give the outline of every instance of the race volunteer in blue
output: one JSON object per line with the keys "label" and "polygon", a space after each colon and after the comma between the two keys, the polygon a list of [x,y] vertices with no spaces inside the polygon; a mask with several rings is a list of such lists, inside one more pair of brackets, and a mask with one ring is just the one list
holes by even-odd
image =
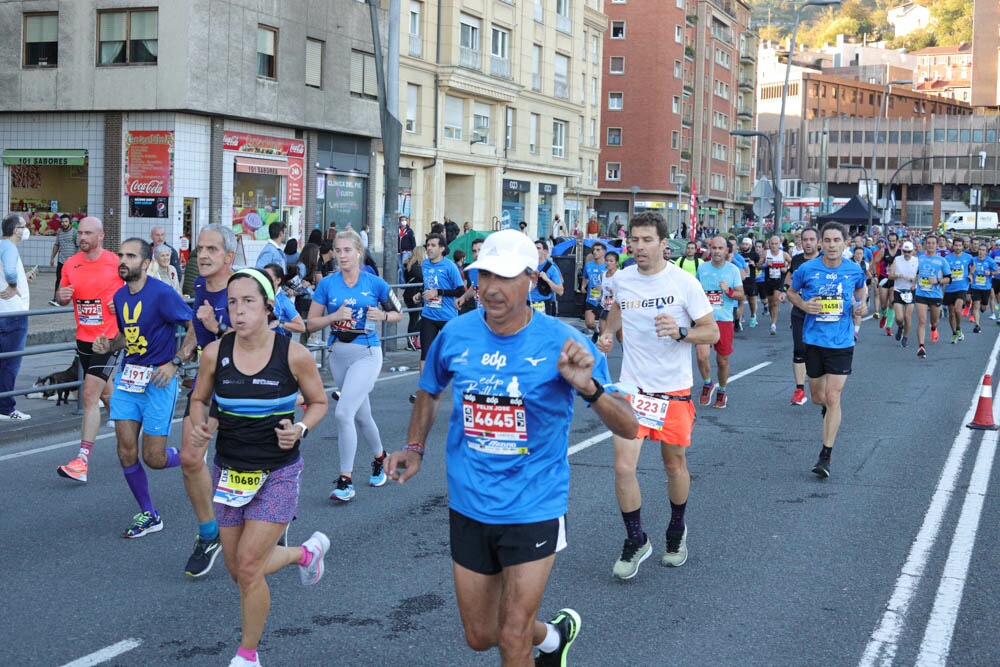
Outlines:
{"label": "race volunteer in blue", "polygon": [[964,340],[964,335],[961,331],[962,312],[967,302],[967,295],[970,289],[970,273],[974,257],[965,251],[965,241],[960,237],[955,237],[952,243],[951,252],[945,256],[951,278],[944,291],[942,304],[948,307],[948,317],[952,332],[951,344]]}
{"label": "race volunteer in blue", "polygon": [[611,431],[633,438],[638,425],[627,402],[603,391],[609,379],[606,360],[581,334],[558,320],[532,310],[526,298],[535,278],[538,254],[529,237],[512,229],[489,235],[473,268],[478,268],[483,313],[465,315],[446,327],[431,347],[410,422],[407,447],[389,456],[388,475],[402,483],[419,471],[425,446],[447,385],[452,384],[452,404],[445,455],[449,490],[451,544],[457,599],[468,645],[479,652],[498,645],[505,662],[527,665],[532,659],[532,645],[542,651],[535,665],[565,665],[565,655],[580,625],[577,612],[564,608],[547,624],[535,620],[555,554],[566,546],[565,523],[569,485],[568,439],[575,395],[579,393]]}
{"label": "race volunteer in blue", "polygon": [[821,477],[829,477],[831,455],[841,420],[841,395],[851,370],[854,344],[853,316],[855,312],[863,317],[867,309],[866,277],[859,265],[842,259],[846,243],[846,227],[832,221],[821,228],[822,256],[804,263],[794,273],[788,295],[790,302],[807,313],[803,325],[803,339],[805,346],[805,363],[813,402],[823,406],[822,449],[812,472]]}
{"label": "race volunteer in blue", "polygon": [[556,315],[556,296],[562,296],[564,290],[562,277],[560,269],[549,259],[548,245],[544,239],[535,240],[538,257],[537,280],[529,294],[529,300],[535,310],[552,316]]}
{"label": "race volunteer in blue", "polygon": [[926,358],[927,354],[925,346],[925,329],[930,313],[930,341],[935,343],[939,340],[938,324],[943,295],[942,285],[951,281],[950,267],[946,260],[938,254],[938,239],[933,233],[927,235],[924,240],[925,252],[918,257],[917,282],[914,297],[918,319],[917,335],[918,343],[917,358]]}
{"label": "race volunteer in blue", "polygon": [[178,391],[177,371],[181,363],[177,350],[175,336],[177,326],[188,326],[193,312],[169,285],[156,279],[148,279],[146,271],[152,260],[152,247],[141,238],[129,238],[120,245],[118,274],[126,283],[113,296],[119,334],[110,342],[103,334],[94,340],[94,350],[103,354],[110,350],[125,349],[124,368],[115,376],[110,418],[115,421],[118,455],[126,481],[140,509],[122,537],[133,539],[162,529],[163,523],[152,502],[146,473],[139,459],[139,431],[143,431],[142,460],[152,469],[176,467],[180,464],[179,450],[166,447]]}
{"label": "race volunteer in blue", "polygon": [[378,331],[384,321],[399,322],[402,318],[402,306],[383,279],[361,270],[364,257],[364,249],[360,236],[353,230],[338,232],[334,248],[340,270],[322,279],[316,288],[308,315],[309,331],[317,331],[327,326],[331,327],[331,353],[329,359],[331,374],[341,393],[334,414],[337,427],[340,472],[329,498],[347,502],[354,497],[353,472],[359,430],[371,449],[373,457],[369,485],[376,487],[383,486],[387,480],[383,470],[385,454],[378,428],[371,413],[369,395],[380,372],[383,360]]}

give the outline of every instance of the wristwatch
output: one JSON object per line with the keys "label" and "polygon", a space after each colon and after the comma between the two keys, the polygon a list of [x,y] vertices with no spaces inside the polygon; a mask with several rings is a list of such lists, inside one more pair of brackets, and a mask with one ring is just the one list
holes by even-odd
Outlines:
{"label": "wristwatch", "polygon": [[688,332],[687,328],[683,327],[679,327],[678,330],[679,335],[677,340],[680,341],[684,340],[687,336]]}
{"label": "wristwatch", "polygon": [[172,359],[171,363],[176,366],[179,367],[183,365],[183,361],[182,360],[179,356],[176,356]]}
{"label": "wristwatch", "polygon": [[592,377],[591,379],[595,387],[595,391],[591,394],[587,396],[580,392],[580,396],[585,402],[593,404],[600,396],[606,392],[603,386],[597,379]]}
{"label": "wristwatch", "polygon": [[309,428],[301,421],[293,424],[301,429],[301,434],[300,439],[305,439],[307,435]]}

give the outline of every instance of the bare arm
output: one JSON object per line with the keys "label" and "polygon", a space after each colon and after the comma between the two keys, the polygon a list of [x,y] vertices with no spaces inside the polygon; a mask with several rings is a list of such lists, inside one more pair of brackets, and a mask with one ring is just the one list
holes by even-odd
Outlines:
{"label": "bare arm", "polygon": [[423,456],[422,449],[435,420],[439,409],[441,394],[432,395],[421,389],[417,391],[407,435],[407,448],[414,442],[420,448],[419,452],[408,448],[391,453],[384,469],[391,479],[396,480],[401,484],[405,482],[416,474],[420,469]]}
{"label": "bare arm", "polygon": [[615,301],[608,313],[608,316],[602,328],[601,334],[597,342],[597,346],[600,351],[606,354],[611,350],[616,336],[622,325],[620,305]]}

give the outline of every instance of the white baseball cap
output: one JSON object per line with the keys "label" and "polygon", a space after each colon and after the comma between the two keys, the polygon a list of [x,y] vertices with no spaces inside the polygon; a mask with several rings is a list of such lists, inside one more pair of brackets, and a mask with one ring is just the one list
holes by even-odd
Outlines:
{"label": "white baseball cap", "polygon": [[905,251],[913,251],[914,247],[913,243],[909,241],[905,241],[902,245],[902,250]]}
{"label": "white baseball cap", "polygon": [[515,277],[527,269],[536,270],[538,263],[538,253],[534,242],[526,235],[518,230],[506,229],[489,235],[484,241],[481,247],[476,261],[466,268],[486,271],[507,278]]}

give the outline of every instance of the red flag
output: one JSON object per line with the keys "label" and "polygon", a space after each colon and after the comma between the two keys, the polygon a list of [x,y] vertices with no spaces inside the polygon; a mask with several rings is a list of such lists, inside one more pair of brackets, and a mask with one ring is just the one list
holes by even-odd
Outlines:
{"label": "red flag", "polygon": [[690,203],[689,207],[690,209],[690,238],[692,241],[696,239],[697,231],[697,213],[696,204],[697,200],[696,187],[696,182],[692,180]]}

